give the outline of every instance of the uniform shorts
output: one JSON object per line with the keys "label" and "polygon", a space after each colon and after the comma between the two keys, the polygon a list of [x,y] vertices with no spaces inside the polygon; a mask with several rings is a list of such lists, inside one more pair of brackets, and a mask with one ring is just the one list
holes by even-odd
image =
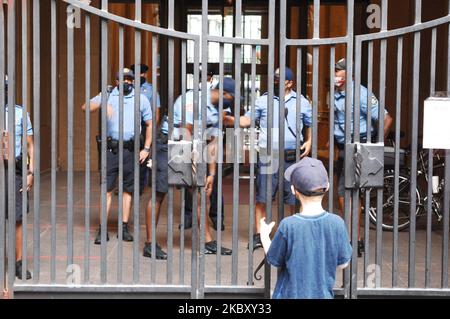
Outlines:
{"label": "uniform shorts", "polygon": [[[20,190],[22,187],[22,175],[16,172],[15,181],[15,210],[16,222],[21,222],[23,217],[22,212],[23,205],[22,200],[22,193]],[[5,167],[5,188],[4,186],[5,194],[5,215],[7,219],[8,217],[8,171]],[[29,203],[27,199],[27,214],[29,211]],[[27,193],[27,197],[28,199],[28,195]]]}
{"label": "uniform shorts", "polygon": [[[124,192],[130,193],[134,193],[134,152],[131,152],[127,149],[123,149],[123,188]],[[119,154],[114,154],[110,151],[107,151],[107,192],[113,191],[116,187],[119,174]],[[140,165],[139,171],[141,175],[142,170],[146,169],[144,165]],[[144,186],[142,181],[140,179],[140,192],[142,191]]]}
{"label": "uniform shorts", "polygon": [[337,190],[338,197],[344,197],[345,195],[345,182],[344,155],[344,149],[339,147],[339,151],[337,163],[335,167],[335,172],[338,177],[338,181]]}
{"label": "uniform shorts", "polygon": [[[256,187],[256,203],[262,203],[267,204],[267,184],[270,179],[272,186],[272,202],[275,198],[276,194],[278,190],[278,167],[273,165],[268,164],[267,157],[263,156],[259,156],[257,162]],[[295,205],[296,200],[294,196],[291,191],[291,183],[284,179],[284,175],[283,178],[284,182],[283,185],[284,203],[290,205]],[[284,171],[289,167],[296,162],[284,162]]]}
{"label": "uniform shorts", "polygon": [[157,138],[156,145],[156,191],[160,193],[168,193],[168,144],[164,142]]}

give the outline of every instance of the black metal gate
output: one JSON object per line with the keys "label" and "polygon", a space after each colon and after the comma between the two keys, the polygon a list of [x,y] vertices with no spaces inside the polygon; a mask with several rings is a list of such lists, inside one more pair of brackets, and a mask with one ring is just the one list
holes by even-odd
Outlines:
{"label": "black metal gate", "polygon": [[[415,25],[388,31],[388,0],[381,0],[381,32],[354,35],[355,0],[347,0],[347,35],[336,38],[320,38],[320,0],[313,0],[312,39],[293,39],[286,36],[286,0],[268,0],[268,37],[261,39],[244,38],[242,28],[242,0],[234,1],[234,37],[211,36],[208,32],[208,0],[202,0],[202,35],[175,31],[175,1],[168,0],[168,29],[142,22],[142,1],[135,0],[135,20],[127,19],[109,11],[109,1],[102,0],[98,7],[78,0],[50,1],[50,13],[40,11],[40,0],[21,1],[22,31],[17,33],[18,1],[12,0],[0,8],[0,38],[0,88],[4,87],[4,75],[8,74],[8,105],[16,105],[16,92],[21,92],[23,113],[33,109],[34,145],[34,189],[32,199],[23,194],[23,269],[32,269],[32,281],[15,279],[15,200],[7,200],[10,219],[6,219],[5,192],[0,193],[0,283],[6,297],[99,295],[103,296],[204,297],[270,297],[276,272],[265,264],[264,281],[254,280],[254,270],[264,255],[246,248],[252,245],[255,208],[255,164],[250,162],[248,182],[240,178],[244,139],[237,120],[227,142],[231,148],[233,178],[230,186],[222,174],[224,166],[224,135],[218,134],[218,225],[221,225],[222,195],[226,187],[231,186],[232,198],[227,216],[231,221],[231,231],[216,232],[217,245],[231,244],[232,256],[205,255],[206,194],[203,180],[206,176],[206,162],[195,162],[195,176],[191,187],[193,212],[200,206],[200,222],[197,228],[197,215],[193,213],[191,237],[183,226],[187,188],[168,187],[166,230],[156,233],[156,217],[152,215],[152,243],[162,236],[168,252],[167,261],[142,258],[143,196],[133,196],[134,243],[126,244],[122,239],[107,241],[107,223],[101,225],[102,240],[99,250],[92,244],[94,202],[98,202],[102,221],[107,218],[107,112],[101,112],[100,187],[96,184],[97,173],[93,169],[91,154],[94,118],[87,111],[84,117],[85,148],[74,150],[74,141],[82,135],[75,121],[79,108],[75,101],[75,90],[85,90],[83,102],[88,106],[93,95],[93,70],[99,70],[102,109],[106,109],[110,64],[108,52],[111,39],[108,28],[115,25],[120,88],[123,84],[125,36],[127,30],[131,30],[134,53],[133,64],[142,64],[142,43],[151,47],[151,83],[158,84],[158,46],[163,38],[167,43],[167,114],[170,137],[174,129],[175,86],[179,82],[182,102],[186,101],[188,50],[189,44],[193,49],[193,86],[207,92],[207,74],[198,70],[208,64],[208,48],[211,43],[218,43],[220,60],[218,74],[221,96],[223,92],[225,46],[233,46],[235,89],[234,117],[239,118],[243,85],[241,59],[245,47],[250,48],[251,57],[249,110],[255,111],[257,51],[267,50],[268,123],[274,118],[274,75],[276,64],[280,66],[280,91],[284,91],[288,50],[296,53],[296,92],[301,95],[304,82],[308,81],[304,67],[305,52],[311,53],[312,157],[319,157],[318,143],[321,133],[318,126],[319,80],[329,79],[329,105],[335,106],[334,78],[337,46],[345,46],[347,96],[355,96],[354,109],[350,98],[345,100],[346,123],[355,123],[345,127],[346,158],[344,219],[349,227],[354,250],[351,266],[339,276],[335,291],[337,297],[352,298],[389,295],[404,296],[449,296],[448,273],[450,186],[450,152],[423,151],[419,146],[420,107],[424,104],[419,94],[421,33],[431,32],[430,96],[436,95],[437,39],[445,37],[450,21],[450,14],[436,20],[421,22],[422,0],[415,0]],[[397,72],[395,122],[392,151],[394,160],[393,168],[381,170],[381,182],[360,183],[362,176],[371,174],[367,156],[358,163],[361,148],[381,154],[380,163],[384,158],[384,137],[379,134],[377,143],[360,143],[360,84],[367,83],[368,97],[372,97],[376,70],[378,82],[379,115],[384,114],[387,89],[386,72]],[[403,64],[404,45],[410,36],[413,44],[412,93],[409,164],[408,171],[401,167],[402,98],[404,94],[403,70],[411,66]],[[207,95],[193,90],[193,143],[202,154],[202,136],[206,127]],[[46,85],[40,81],[42,67],[50,69],[51,108],[49,108],[51,140],[41,140],[41,89]],[[335,211],[334,179],[334,107],[329,108],[329,171],[331,188],[328,198],[328,211]],[[11,168],[5,177],[5,161],[0,163],[0,183],[8,182],[8,199],[15,199],[15,160],[11,152],[6,165]],[[280,221],[285,215],[281,190],[276,205],[266,207],[267,219]],[[364,259],[357,258],[359,203],[363,205]],[[122,230],[123,159],[119,158],[118,215],[117,228]],[[268,134],[269,146],[274,134],[279,134],[280,150],[284,149],[284,101],[280,101],[278,132]],[[51,65],[41,65],[39,61],[43,51],[40,40],[48,35],[51,39]],[[42,143],[51,144],[51,168],[49,173],[41,172]],[[134,190],[139,190],[139,140],[134,141]],[[61,116],[66,116],[66,150],[57,149]],[[62,57],[66,59],[67,83],[60,83],[57,62]],[[84,169],[80,175],[74,168],[75,152],[85,152]],[[427,214],[426,230],[417,232],[417,213],[422,208]],[[399,231],[402,207],[407,207],[408,234]],[[395,67],[388,68],[387,49],[394,45],[397,51]],[[432,229],[432,215],[435,211],[442,221],[442,233],[436,234]],[[134,136],[139,135],[139,97],[134,108]],[[319,57],[324,52],[329,58],[327,72],[320,73]],[[28,63],[28,37],[33,39],[33,70]],[[94,52],[91,36],[100,31],[100,51]],[[57,170],[60,156],[67,156],[67,174]],[[41,19],[50,19],[51,34],[41,33]],[[219,103],[219,132],[223,131],[223,98]],[[447,91],[450,91],[449,52],[443,64],[447,69]],[[279,189],[283,187],[284,167],[278,167]],[[424,268],[424,280],[418,283],[416,265]],[[433,241],[441,243],[438,256],[431,254]],[[0,131],[5,131],[4,110],[0,107]],[[250,155],[255,153],[255,134],[250,134]],[[150,194],[152,207],[156,206],[156,188],[152,186]],[[67,8],[65,25],[58,15],[61,7]],[[277,12],[279,12],[279,46],[275,37]],[[33,223],[27,221],[26,208],[30,201]],[[61,186],[66,187],[64,204],[57,194]],[[8,112],[8,127],[14,127],[14,112]],[[426,177],[426,192],[419,189],[421,176]],[[140,79],[136,78],[136,96],[141,96]],[[439,176],[438,188],[433,193],[433,176]],[[157,174],[154,168],[151,175],[151,184],[156,186]],[[123,151],[123,129],[121,125],[119,153]],[[17,57],[17,39],[21,39],[21,58]],[[26,130],[23,134],[23,152],[27,153]],[[15,145],[14,130],[9,135],[9,145]],[[152,113],[157,114],[157,101],[152,99]],[[439,284],[432,275],[438,268],[440,272]],[[153,138],[158,135],[157,125],[152,125]],[[284,152],[279,152],[277,160],[284,163]],[[123,94],[121,90],[119,110],[123,111]],[[384,132],[383,121],[379,121],[378,132]],[[432,173],[437,163],[441,164],[439,173]],[[22,72],[22,81],[16,81],[19,68]],[[32,35],[28,31],[28,20],[32,21]],[[157,154],[156,143],[152,143],[152,154]],[[267,183],[267,193],[270,197],[272,185]],[[100,55],[98,67],[92,57]],[[60,37],[66,39],[66,46],[60,45]],[[26,183],[28,177],[23,173],[21,182]],[[32,73],[33,82],[24,80]],[[370,112],[367,131],[371,131]],[[154,84],[153,97],[159,94]],[[0,102],[6,101],[1,90]],[[250,132],[254,132],[255,124],[253,120]],[[66,109],[59,106],[63,99]],[[376,67],[374,57],[380,57]],[[274,60],[278,49],[279,61]],[[371,222],[377,226],[371,231]],[[75,24],[83,26],[78,31]]]}

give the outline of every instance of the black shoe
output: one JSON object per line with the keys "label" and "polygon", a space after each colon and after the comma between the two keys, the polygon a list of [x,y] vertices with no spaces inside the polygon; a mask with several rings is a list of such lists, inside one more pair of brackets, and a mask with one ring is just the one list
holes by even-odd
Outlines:
{"label": "black shoe", "polygon": [[[22,278],[22,260],[17,260],[15,266],[16,277],[21,280]],[[32,278],[32,277],[31,273],[27,270],[26,271],[26,279],[28,280]]]}
{"label": "black shoe", "polygon": [[[162,250],[160,246],[156,243],[156,259],[161,260],[166,260],[167,258],[167,254]],[[148,243],[146,242],[144,246],[143,252],[143,256],[151,258],[151,252],[152,254],[151,248],[151,244],[149,241]]]}
{"label": "black shoe", "polygon": [[[258,249],[263,247],[262,244],[261,240],[260,235],[259,233],[253,235],[253,251],[254,251]],[[249,249],[249,245],[248,244],[247,249]]]}
{"label": "black shoe", "polygon": [[[217,232],[217,220],[216,216],[210,216],[211,222],[212,220],[213,227]],[[223,223],[223,219],[222,217],[221,230],[222,231],[226,230],[225,229],[224,222]]]}
{"label": "black shoe", "polygon": [[360,239],[362,240],[358,240],[358,257],[362,257],[362,253],[365,251],[364,240]]}
{"label": "black shoe", "polygon": [[[128,225],[127,223],[123,223],[122,228],[122,237],[123,241],[127,242],[131,242],[133,241],[133,237],[129,231],[128,229]],[[118,238],[118,235],[117,236]]]}
{"label": "black shoe", "polygon": [[[100,245],[101,243],[101,228],[100,226],[97,232],[96,239],[95,237],[95,242],[93,242],[97,245]],[[109,236],[108,231],[106,235],[107,241],[109,241]]]}
{"label": "black shoe", "polygon": [[[205,249],[204,253],[207,254],[216,254],[217,252],[217,242],[215,240],[205,243]],[[230,255],[232,254],[232,250],[224,247],[221,247],[221,255]]]}
{"label": "black shoe", "polygon": [[[192,227],[192,216],[186,215],[185,213],[184,222],[184,227],[185,231],[187,229],[191,229]],[[181,229],[181,225],[180,223],[178,228]]]}

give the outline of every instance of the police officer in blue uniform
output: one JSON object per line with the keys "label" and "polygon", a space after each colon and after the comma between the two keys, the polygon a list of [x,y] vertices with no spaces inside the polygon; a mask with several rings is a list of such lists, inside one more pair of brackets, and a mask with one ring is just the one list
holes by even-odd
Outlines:
{"label": "police officer in blue uniform", "polygon": [[[217,232],[218,228],[217,224],[218,192],[218,178],[215,178],[214,181],[212,192],[210,199],[209,216],[212,223],[213,227]],[[191,194],[187,191],[185,201],[185,211],[184,228],[189,230],[192,226],[192,199]],[[209,90],[218,88],[218,81],[214,79],[214,73],[212,69],[207,69],[207,89]],[[230,105],[228,100],[224,99],[223,104],[223,111],[225,115],[231,115],[232,105]],[[221,212],[221,223],[220,230],[223,231],[225,230],[224,217],[224,202],[223,195],[222,193]],[[202,69],[200,65],[200,79],[201,77]],[[201,90],[201,83],[199,83],[199,87]],[[178,226],[181,228],[181,225]]]}
{"label": "police officer in blue uniform", "polygon": [[[5,212],[8,213],[8,152],[14,152],[16,172],[15,179],[15,210],[16,224],[15,228],[16,236],[16,251],[15,276],[22,280],[22,257],[23,253],[22,248],[23,237],[22,212],[22,194],[24,190],[22,183],[22,160],[28,161],[28,171],[26,172],[27,178],[26,192],[30,191],[33,185],[34,172],[34,152],[33,131],[30,119],[29,114],[24,115],[21,105],[16,105],[14,109],[15,115],[15,128],[14,147],[8,146],[8,116],[9,108],[6,101],[8,86],[8,80],[6,76],[5,83],[5,132],[2,132],[2,148],[6,153],[1,154],[4,161],[5,173],[5,181],[4,190],[6,199],[5,204]],[[24,129],[26,130],[28,154],[22,155],[22,138]],[[26,280],[33,278],[31,273],[26,269]],[[23,128],[23,116],[27,116],[27,127]]]}
{"label": "police officer in blue uniform", "polygon": [[[344,165],[345,133],[345,128],[346,82],[346,60],[341,58],[335,65],[335,95],[334,110],[335,114],[334,129],[334,133],[335,143],[339,151],[338,161],[336,167],[336,174],[339,176],[338,181],[338,192],[339,204],[342,212],[344,207],[345,185]],[[362,85],[360,87],[360,138],[362,143],[366,143],[368,138],[367,129],[368,97],[368,89]],[[373,123],[371,130],[371,135],[373,142],[376,138],[376,124],[379,120],[379,103],[374,94],[370,99],[371,103],[371,116]],[[393,122],[392,118],[387,111],[385,111],[384,122],[384,136],[387,137]],[[360,230],[358,226],[358,256],[361,257],[364,250],[364,245],[360,235]],[[353,129],[353,112],[354,106],[352,102],[351,128]],[[361,219],[361,208],[360,206],[359,214]]]}
{"label": "police officer in blue uniform", "polygon": [[[271,203],[275,198],[278,188],[278,162],[270,163],[270,157],[267,156],[267,130],[272,128],[272,150],[278,153],[279,145],[279,109],[280,105],[279,90],[280,75],[279,69],[275,71],[274,84],[273,111],[273,124],[268,123],[268,93],[264,94],[255,101],[255,120],[260,122],[259,145],[259,153],[257,165],[257,174],[256,179],[257,187],[255,217],[255,223],[256,231],[254,235],[252,249],[255,250],[262,247],[260,236],[260,225],[259,221],[266,215],[266,205]],[[301,145],[302,158],[308,155],[311,149],[311,128],[312,109],[308,100],[294,91],[294,74],[292,70],[286,67],[285,76],[285,90],[284,94],[285,104],[285,159],[284,168],[285,170],[296,162],[296,153],[297,139],[300,139]],[[290,183],[284,180],[284,203],[290,205],[291,212],[295,212],[295,197],[292,193]],[[300,116],[301,120],[299,124],[301,133],[305,127],[305,137],[302,132],[298,137],[296,133],[297,122],[296,109],[297,99],[301,99],[301,112]],[[240,117],[240,127],[251,127],[251,111],[249,110],[245,115]],[[272,198],[267,200],[266,196],[267,182],[270,177],[272,184]],[[232,125],[234,121],[230,116],[225,120]]]}
{"label": "police officer in blue uniform", "polygon": [[[124,142],[123,159],[123,227],[122,232],[124,241],[133,241],[133,237],[128,229],[128,220],[130,215],[132,202],[132,195],[134,191],[134,124],[135,92],[133,87],[134,79],[134,73],[126,67],[123,71],[123,90],[124,94],[123,103],[123,138]],[[115,188],[119,171],[119,156],[118,152],[119,144],[119,72],[116,78],[116,86],[108,97],[107,104],[107,180],[107,220],[111,209],[112,193]],[[141,93],[140,100],[140,109],[141,119],[147,125],[147,129],[143,149],[140,151],[139,158],[140,163],[143,164],[149,156],[152,142],[152,114],[150,104],[147,98]],[[93,112],[101,108],[101,93],[90,100],[90,111]],[[100,225],[95,240],[95,244],[101,244],[101,228]],[[82,110],[86,111],[86,105],[82,105]],[[107,241],[109,237],[107,233]]]}
{"label": "police officer in blue uniform", "polygon": [[[149,67],[145,64],[140,64],[140,72],[141,94],[145,95],[149,102],[152,108],[153,94],[153,87],[151,83],[147,82],[147,74]],[[146,165],[140,165],[140,195],[143,192],[145,187],[148,183],[148,173],[149,171]],[[156,96],[156,104],[157,108],[156,110],[156,114],[153,118],[153,122],[159,127],[160,123],[160,98],[158,94]],[[141,123],[141,141],[145,140],[146,130],[147,126],[143,120]],[[134,64],[129,67],[135,73],[136,66]]]}
{"label": "police officer in blue uniform", "polygon": [[[156,186],[156,222],[158,222],[161,206],[166,194],[168,191],[168,132],[169,125],[166,118],[162,121],[160,133],[156,141],[157,154],[156,155]],[[186,135],[192,136],[194,120],[193,116],[194,108],[194,91],[191,90],[185,93],[185,106],[182,105],[182,96],[178,97],[174,105],[174,122],[173,139],[177,139],[182,135],[186,137]],[[207,105],[206,120],[208,135],[213,138],[218,136],[219,118],[218,106],[219,102],[219,91],[218,87],[207,91]],[[147,209],[146,218],[147,240],[144,247],[143,254],[146,257],[151,257],[151,249],[152,227],[151,223],[153,211],[150,198]],[[212,237],[209,224],[205,221],[205,254],[216,254],[218,249],[217,243]],[[211,196],[216,173],[216,161],[214,160],[208,163],[208,174],[205,187],[208,200]],[[235,84],[234,80],[230,78],[224,78],[223,86],[224,88],[224,100],[233,101]],[[167,255],[156,242],[156,259],[167,259]],[[186,112],[186,128],[182,128],[182,107]],[[220,247],[221,255],[231,255],[231,250],[224,247]],[[203,93],[199,90],[199,102]],[[196,213],[199,215],[198,221],[200,222],[199,212]]]}

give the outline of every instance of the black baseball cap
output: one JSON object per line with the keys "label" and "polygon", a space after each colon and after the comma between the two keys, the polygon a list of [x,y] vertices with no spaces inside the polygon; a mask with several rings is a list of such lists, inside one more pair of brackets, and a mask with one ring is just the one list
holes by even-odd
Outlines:
{"label": "black baseball cap", "polygon": [[[144,64],[140,64],[140,72],[141,74],[144,73],[148,72],[149,69],[148,65]],[[134,64],[130,66],[130,68],[135,74],[136,66],[135,64]]]}
{"label": "black baseball cap", "polygon": [[319,160],[309,157],[305,157],[299,162],[291,166],[286,170],[284,175],[285,179],[291,183],[297,191],[306,196],[319,196],[325,194],[329,186],[328,174],[322,162]]}

